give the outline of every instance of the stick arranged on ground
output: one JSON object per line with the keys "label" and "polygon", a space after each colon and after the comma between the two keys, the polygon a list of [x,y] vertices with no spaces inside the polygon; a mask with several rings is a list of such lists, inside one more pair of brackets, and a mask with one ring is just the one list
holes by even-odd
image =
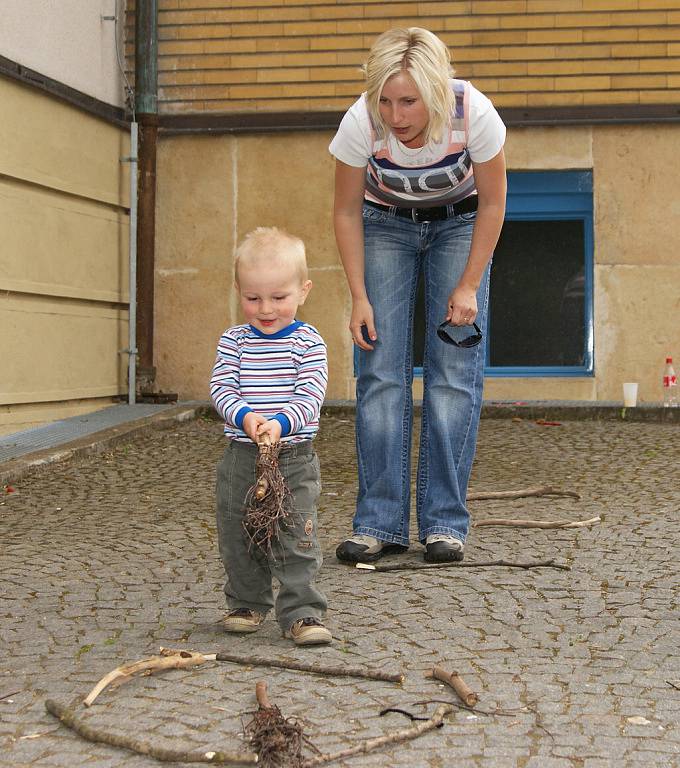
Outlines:
{"label": "stick arranged on ground", "polygon": [[280,470],[278,459],[282,443],[271,443],[267,434],[259,444],[258,457],[256,463],[256,482],[247,492],[245,502],[246,511],[243,522],[243,526],[251,546],[255,546],[267,553],[271,553],[273,544],[278,538],[282,526],[286,524],[292,509],[292,495]]}
{"label": "stick arranged on ground", "polygon": [[328,666],[299,662],[288,661],[284,662],[279,660],[254,656],[241,656],[228,653],[220,652],[210,657],[222,662],[229,662],[247,665],[272,667],[307,672],[327,676],[352,677],[376,680],[401,684],[404,679],[402,674],[384,672],[377,670],[346,666]]}
{"label": "stick arranged on ground", "polygon": [[512,491],[480,492],[469,492],[466,497],[467,501],[478,500],[505,499],[512,499],[528,497],[549,496],[566,496],[581,499],[580,495],[573,491],[563,491],[550,486],[539,486],[539,487],[523,489]]}
{"label": "stick arranged on ground", "polygon": [[492,561],[466,561],[435,563],[421,563],[417,562],[407,563],[387,563],[378,565],[359,563],[355,564],[356,569],[379,572],[421,570],[443,568],[466,568],[489,567],[504,567],[526,569],[546,567],[563,570],[571,570],[571,565],[556,563],[554,559],[539,561],[517,562],[500,559]]}
{"label": "stick arranged on ground", "polygon": [[441,667],[435,666],[430,672],[426,673],[426,677],[436,679],[449,685],[455,692],[459,698],[467,707],[472,708],[476,705],[479,700],[477,694],[470,689],[457,672],[448,672]]}
{"label": "stick arranged on ground", "polygon": [[503,518],[492,518],[484,520],[480,520],[473,523],[473,527],[494,526],[505,526],[550,529],[560,529],[588,527],[597,523],[601,522],[601,517],[597,516],[586,520],[576,521],[569,521],[565,520],[555,521],[542,521],[521,519]]}
{"label": "stick arranged on ground", "polygon": [[257,755],[250,753],[232,753],[221,751],[189,751],[159,747],[139,739],[134,738],[124,734],[114,734],[105,732],[84,722],[73,710],[65,705],[49,698],[45,703],[46,710],[79,736],[88,741],[126,749],[135,753],[151,757],[157,760],[165,762],[177,762],[246,765],[256,765],[258,761]]}
{"label": "stick arranged on ground", "polygon": [[120,666],[110,672],[99,681],[84,700],[84,704],[89,707],[106,687],[114,683],[120,684],[127,681],[137,674],[148,674],[169,669],[185,669],[197,666],[215,659],[215,655],[206,655],[184,650],[171,650],[161,648],[161,655],[148,658],[129,664]]}
{"label": "stick arranged on ground", "polygon": [[383,736],[365,740],[359,744],[334,753],[325,753],[312,758],[303,763],[302,768],[310,768],[350,757],[359,754],[364,754],[389,744],[412,740],[423,734],[435,729],[441,726],[445,716],[454,711],[454,707],[449,704],[443,704],[438,707],[431,718],[405,729]]}
{"label": "stick arranged on ground", "polygon": [[259,680],[256,684],[256,698],[259,706],[252,718],[244,727],[244,732],[258,756],[258,764],[266,768],[300,768],[303,763],[302,747],[303,743],[311,744],[304,736],[302,726],[296,718],[284,718],[278,706],[272,704],[268,698],[266,682]]}

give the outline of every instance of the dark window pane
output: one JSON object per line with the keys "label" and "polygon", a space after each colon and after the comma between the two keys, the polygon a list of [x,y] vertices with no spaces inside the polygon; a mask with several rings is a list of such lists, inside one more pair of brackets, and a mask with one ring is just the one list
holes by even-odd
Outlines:
{"label": "dark window pane", "polygon": [[584,286],[584,224],[582,220],[553,220],[549,221],[506,221],[494,255],[491,277],[489,332],[490,366],[579,366],[584,364],[585,337]]}

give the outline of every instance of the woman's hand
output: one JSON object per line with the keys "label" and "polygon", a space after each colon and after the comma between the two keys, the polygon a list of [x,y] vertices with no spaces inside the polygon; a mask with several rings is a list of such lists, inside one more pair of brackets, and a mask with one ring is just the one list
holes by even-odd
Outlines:
{"label": "woman's hand", "polygon": [[472,325],[477,317],[478,308],[475,288],[459,283],[449,296],[447,308],[446,320],[449,324],[457,326]]}
{"label": "woman's hand", "polygon": [[368,298],[355,299],[353,303],[349,327],[352,337],[354,343],[360,348],[367,351],[371,351],[374,347],[364,339],[364,327],[367,337],[373,342],[377,340],[377,335],[375,330],[373,310]]}

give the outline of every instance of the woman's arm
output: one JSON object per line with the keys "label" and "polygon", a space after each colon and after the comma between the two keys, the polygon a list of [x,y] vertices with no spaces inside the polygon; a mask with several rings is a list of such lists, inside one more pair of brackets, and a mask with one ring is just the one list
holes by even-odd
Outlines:
{"label": "woman's arm", "polygon": [[364,248],[362,211],[365,185],[366,167],[356,167],[348,165],[338,160],[336,164],[335,183],[334,224],[336,241],[352,298],[352,312],[349,326],[354,342],[363,350],[370,350],[374,348],[363,339],[362,326],[366,327],[369,338],[374,342],[377,338],[375,330],[372,308],[366,293],[364,277]]}
{"label": "woman's arm", "polygon": [[476,296],[484,272],[498,240],[504,219],[507,184],[504,153],[502,148],[495,157],[483,163],[473,163],[475,183],[478,194],[478,207],[468,262],[459,282],[449,297],[446,320],[453,325],[468,325],[474,322],[478,310]]}

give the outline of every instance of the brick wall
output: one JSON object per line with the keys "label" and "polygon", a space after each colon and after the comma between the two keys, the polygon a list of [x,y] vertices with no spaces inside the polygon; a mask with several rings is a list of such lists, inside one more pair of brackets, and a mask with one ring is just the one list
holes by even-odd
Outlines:
{"label": "brick wall", "polygon": [[[414,2],[410,0],[363,0],[159,0],[159,110],[163,113],[202,112],[318,111],[343,109],[363,89],[359,68],[374,37],[389,27],[419,25],[433,30],[450,46],[458,76],[470,80],[502,107],[542,107],[592,105],[680,103],[680,1],[674,0],[474,0],[466,2]],[[133,61],[134,0],[128,0],[128,61]]]}

